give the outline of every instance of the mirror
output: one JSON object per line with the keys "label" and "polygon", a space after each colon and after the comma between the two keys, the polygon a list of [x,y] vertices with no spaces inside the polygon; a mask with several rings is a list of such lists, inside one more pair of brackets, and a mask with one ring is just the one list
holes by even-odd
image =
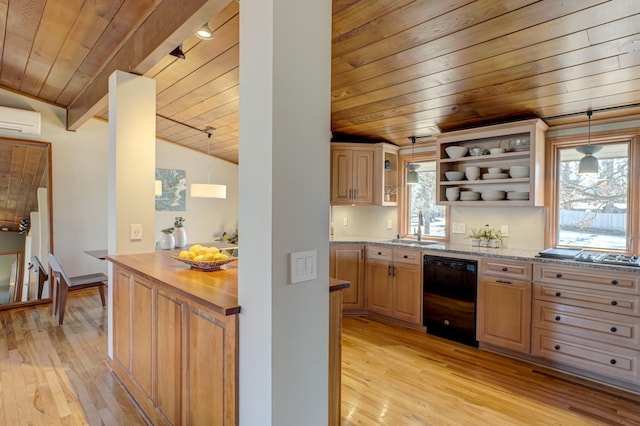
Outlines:
{"label": "mirror", "polygon": [[[0,137],[0,310],[27,304],[49,303],[51,290],[50,282],[44,278],[48,270],[48,255],[52,239],[51,190],[51,143],[20,140]],[[34,266],[34,255],[40,260]]]}

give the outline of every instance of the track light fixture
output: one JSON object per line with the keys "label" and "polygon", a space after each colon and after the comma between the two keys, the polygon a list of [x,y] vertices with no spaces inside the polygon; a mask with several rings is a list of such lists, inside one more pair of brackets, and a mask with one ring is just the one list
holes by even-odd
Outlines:
{"label": "track light fixture", "polygon": [[171,55],[180,59],[185,59],[185,55],[182,49],[182,42],[181,44],[170,52],[170,56]]}
{"label": "track light fixture", "polygon": [[205,22],[195,33],[198,38],[205,40],[209,40],[213,38],[213,32],[208,25],[209,24]]}

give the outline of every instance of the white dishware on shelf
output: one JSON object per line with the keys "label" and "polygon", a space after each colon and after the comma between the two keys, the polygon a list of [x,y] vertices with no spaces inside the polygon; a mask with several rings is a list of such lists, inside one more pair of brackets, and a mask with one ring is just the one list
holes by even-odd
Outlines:
{"label": "white dishware on shelf", "polygon": [[504,200],[505,198],[506,192],[503,190],[486,190],[488,191],[483,191],[481,195],[481,198],[486,201],[493,201]]}
{"label": "white dishware on shelf", "polygon": [[480,176],[480,168],[476,166],[467,166],[465,170],[465,175],[468,180],[477,180]]}
{"label": "white dishware on shelf", "polygon": [[478,147],[474,147],[469,149],[469,155],[472,156],[480,156],[488,154],[489,151],[487,149]]}
{"label": "white dishware on shelf", "polygon": [[502,169],[498,167],[491,167],[489,168],[488,169],[488,173],[493,174],[502,173]]}
{"label": "white dishware on shelf", "polygon": [[513,178],[525,178],[530,176],[530,170],[528,166],[511,166],[511,167],[509,171],[509,175]]}
{"label": "white dishware on shelf", "polygon": [[461,191],[460,194],[459,199],[462,201],[475,201],[480,200],[481,194],[481,193],[473,191]]}
{"label": "white dishware on shelf", "polygon": [[507,200],[529,200],[529,192],[519,191],[509,191],[511,192],[507,192]]}
{"label": "white dishware on shelf", "polygon": [[490,152],[491,155],[503,154],[505,151],[505,149],[500,147],[496,147],[498,148],[490,148],[489,152]]}
{"label": "white dishware on shelf", "polygon": [[448,201],[454,201],[458,200],[460,193],[460,189],[457,187],[450,187],[445,189],[445,195]]}
{"label": "white dishware on shelf", "polygon": [[445,151],[449,157],[450,158],[459,158],[463,157],[467,154],[468,150],[468,148],[463,146],[449,146],[445,148]]}
{"label": "white dishware on shelf", "polygon": [[460,171],[447,171],[446,173],[445,171],[445,176],[448,181],[458,181],[464,179],[465,175],[465,173]]}
{"label": "white dishware on shelf", "polygon": [[482,175],[482,179],[484,180],[501,179],[505,179],[509,177],[509,174],[505,173],[486,173]]}

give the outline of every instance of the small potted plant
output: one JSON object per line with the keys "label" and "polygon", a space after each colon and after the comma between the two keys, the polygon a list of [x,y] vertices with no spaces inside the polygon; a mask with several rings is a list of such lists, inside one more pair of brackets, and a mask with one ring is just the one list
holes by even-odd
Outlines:
{"label": "small potted plant", "polygon": [[504,237],[500,231],[492,228],[488,224],[483,228],[472,228],[471,232],[469,236],[472,240],[472,246],[476,246],[492,248],[498,248],[502,245]]}

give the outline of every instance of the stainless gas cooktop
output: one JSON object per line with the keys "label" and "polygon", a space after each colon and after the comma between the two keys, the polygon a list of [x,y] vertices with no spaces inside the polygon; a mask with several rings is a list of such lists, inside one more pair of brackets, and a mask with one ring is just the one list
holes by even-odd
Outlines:
{"label": "stainless gas cooktop", "polygon": [[613,254],[593,252],[587,252],[583,251],[575,256],[574,259],[576,261],[609,264],[627,266],[640,267],[640,257],[633,255]]}

